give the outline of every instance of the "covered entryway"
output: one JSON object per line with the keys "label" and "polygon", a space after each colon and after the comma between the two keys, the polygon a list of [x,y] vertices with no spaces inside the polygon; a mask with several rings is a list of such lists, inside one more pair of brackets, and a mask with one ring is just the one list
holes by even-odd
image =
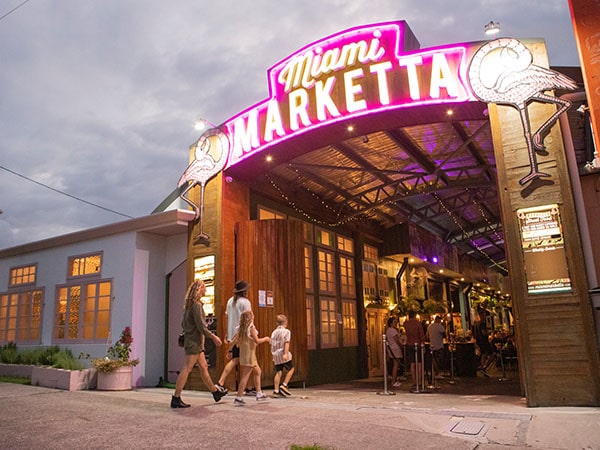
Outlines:
{"label": "covered entryway", "polygon": [[[585,336],[584,351],[590,358],[575,375],[577,386],[571,385],[570,394],[582,394],[578,403],[595,402],[597,392],[586,388],[598,367],[597,355],[591,349],[593,331],[585,318],[586,300],[580,289],[586,285],[580,258],[581,251],[562,144],[558,124],[545,134],[546,153],[537,147],[540,170],[547,170],[550,180],[525,177],[536,155],[528,154],[518,113],[512,106],[487,105],[447,82],[453,69],[463,84],[464,66],[482,43],[421,53],[423,69],[414,58],[403,60],[388,87],[400,94],[393,109],[382,106],[393,101],[382,94],[382,75],[390,68],[379,60],[389,23],[364,28],[370,42],[361,65],[349,75],[329,76],[321,84],[293,78],[294,57],[271,69],[275,73],[287,73],[287,86],[285,76],[270,76],[271,89],[282,96],[245,112],[222,126],[231,146],[230,160],[219,185],[213,187],[222,202],[212,235],[218,236],[225,286],[251,273],[248,263],[239,265],[239,230],[249,221],[268,219],[288,221],[297,219],[304,224],[304,260],[307,321],[313,313],[313,325],[308,325],[308,381],[325,382],[344,376],[367,375],[377,370],[378,327],[368,325],[374,318],[366,312],[382,305],[387,314],[403,314],[407,308],[415,307],[426,313],[448,313],[447,324],[457,337],[467,338],[476,306],[499,318],[489,324],[510,332],[516,323],[520,365],[529,364],[530,371],[522,372],[525,392],[534,405],[566,401],[552,397],[548,375],[574,354],[565,340],[565,359],[547,358],[541,348],[547,341],[542,327],[530,334],[527,328],[537,313],[534,304],[554,305],[543,313],[554,320],[561,312],[582,319],[574,334]],[[532,204],[561,205],[564,228],[575,235],[566,248],[572,272],[567,294],[552,303],[530,291],[534,279],[518,270],[509,271],[507,252],[518,267],[523,267],[520,214],[530,214]],[[530,125],[538,127],[557,109],[551,104],[533,105]],[[405,24],[403,51],[415,51],[414,38]],[[326,116],[345,102],[350,112],[365,108],[360,114]],[[542,65],[546,54],[542,41],[530,43]],[[370,111],[361,104],[361,97],[382,103]],[[421,93],[414,91],[413,71],[418,71]],[[333,39],[320,42],[316,52],[334,45]],[[272,245],[269,241],[254,242],[255,248]],[[194,256],[209,250],[194,245]],[[317,105],[310,104],[313,87]],[[340,51],[349,51],[351,44],[344,44]],[[357,89],[359,76],[366,78]],[[323,123],[313,126],[317,116]],[[284,136],[288,127],[292,137]]]}

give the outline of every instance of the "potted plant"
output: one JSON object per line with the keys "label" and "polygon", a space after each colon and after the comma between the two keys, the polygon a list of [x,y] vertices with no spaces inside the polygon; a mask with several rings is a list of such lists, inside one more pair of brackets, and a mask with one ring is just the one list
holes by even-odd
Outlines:
{"label": "potted plant", "polygon": [[100,390],[128,390],[132,388],[132,377],[133,367],[139,363],[139,359],[131,359],[131,345],[133,341],[130,327],[125,327],[118,341],[107,349],[107,355],[103,358],[92,359],[92,363],[98,372],[98,377],[97,388]]}

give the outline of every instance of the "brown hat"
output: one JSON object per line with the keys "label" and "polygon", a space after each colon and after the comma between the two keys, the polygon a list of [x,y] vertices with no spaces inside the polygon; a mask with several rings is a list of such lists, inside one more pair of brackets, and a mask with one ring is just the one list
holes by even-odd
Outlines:
{"label": "brown hat", "polygon": [[234,295],[235,294],[242,293],[247,291],[249,287],[249,285],[246,281],[242,280],[240,280],[235,283]]}

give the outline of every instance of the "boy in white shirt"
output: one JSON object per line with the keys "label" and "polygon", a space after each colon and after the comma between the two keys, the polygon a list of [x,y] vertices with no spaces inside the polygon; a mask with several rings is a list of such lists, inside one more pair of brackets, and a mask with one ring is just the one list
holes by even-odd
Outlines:
{"label": "boy in white shirt", "polygon": [[[294,373],[294,368],[292,360],[292,355],[289,349],[291,336],[291,332],[287,328],[287,318],[284,314],[277,315],[277,328],[271,333],[271,352],[273,356],[273,361],[275,366],[274,387],[273,397],[284,397],[292,395],[288,388],[288,385]],[[281,379],[285,370],[286,372],[283,383],[281,383]]]}

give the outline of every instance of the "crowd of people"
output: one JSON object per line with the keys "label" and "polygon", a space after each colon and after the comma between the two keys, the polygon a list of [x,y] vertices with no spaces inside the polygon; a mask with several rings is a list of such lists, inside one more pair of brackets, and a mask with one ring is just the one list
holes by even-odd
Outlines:
{"label": "crowd of people", "polygon": [[[441,316],[437,314],[431,322],[420,321],[415,311],[409,311],[407,319],[400,328],[398,318],[393,316],[388,319],[385,333],[387,350],[387,357],[391,368],[388,373],[393,387],[399,387],[402,381],[406,380],[404,373],[409,373],[412,380],[411,392],[418,392],[418,382],[423,379],[423,371],[429,372],[432,384],[434,379],[443,378],[442,371],[446,362],[445,345],[453,336],[447,329]],[[495,363],[500,364],[500,360],[516,361],[516,347],[513,335],[503,330],[494,331],[489,329],[487,320],[488,312],[481,308],[478,312],[478,318],[467,333],[467,341],[474,344],[477,368],[484,376],[488,376],[487,370]],[[430,344],[427,353],[431,355],[431,367],[424,365],[422,348],[426,343]]]}
{"label": "crowd of people", "polygon": [[[294,366],[290,349],[291,332],[287,327],[287,316],[278,314],[276,326],[270,336],[261,336],[255,325],[251,304],[246,296],[249,288],[248,283],[242,280],[236,282],[233,295],[227,302],[226,342],[229,346],[227,354],[228,361],[216,383],[211,380],[205,355],[205,338],[211,339],[218,348],[223,344],[222,340],[210,330],[206,323],[201,298],[205,295],[206,287],[202,281],[196,280],[189,287],[186,293],[182,326],[184,334],[185,361],[177,378],[175,390],[171,400],[171,408],[186,408],[190,406],[181,399],[181,393],[194,366],[198,366],[202,380],[211,393],[216,403],[229,392],[225,385],[226,379],[236,367],[240,374],[237,392],[233,402],[236,407],[245,405],[244,395],[253,394],[259,402],[267,399],[261,388],[262,371],[256,356],[256,347],[264,343],[270,343],[275,372],[273,380],[273,397],[287,397],[292,395],[288,385],[294,373]],[[412,383],[411,392],[419,392],[419,380],[424,379],[423,345],[428,341],[432,364],[430,373],[432,381],[441,376],[444,342],[448,336],[442,317],[438,315],[428,324],[419,320],[415,311],[411,310],[400,329],[398,317],[388,318],[385,334],[387,350],[387,357],[391,364],[391,379],[393,387],[399,387],[406,379],[405,372],[410,373]],[[468,333],[476,347],[478,358],[478,368],[487,377],[487,370],[503,350],[506,355],[517,355],[513,337],[503,331],[493,332],[488,329],[486,309],[479,309],[477,319]]]}
{"label": "crowd of people", "polygon": [[223,344],[222,340],[208,329],[201,300],[206,291],[205,283],[198,279],[191,284],[186,293],[182,326],[184,334],[184,344],[185,358],[183,367],[177,377],[175,391],[171,400],[171,408],[186,408],[191,406],[181,400],[181,393],[194,366],[198,366],[203,383],[211,391],[215,402],[219,402],[229,391],[224,385],[231,371],[239,366],[240,374],[237,393],[233,402],[235,406],[244,406],[246,403],[243,396],[249,393],[253,394],[259,402],[267,399],[261,388],[261,379],[262,371],[256,356],[256,346],[265,343],[270,343],[275,368],[273,397],[287,397],[292,395],[288,385],[294,373],[294,367],[290,347],[291,333],[287,326],[287,318],[284,314],[277,315],[277,325],[270,336],[261,337],[255,326],[251,303],[246,296],[249,286],[244,280],[236,282],[232,298],[228,299],[226,309],[227,321],[226,340],[229,347],[227,354],[228,361],[216,384],[212,382],[205,355],[205,338],[211,338],[217,347]]}

